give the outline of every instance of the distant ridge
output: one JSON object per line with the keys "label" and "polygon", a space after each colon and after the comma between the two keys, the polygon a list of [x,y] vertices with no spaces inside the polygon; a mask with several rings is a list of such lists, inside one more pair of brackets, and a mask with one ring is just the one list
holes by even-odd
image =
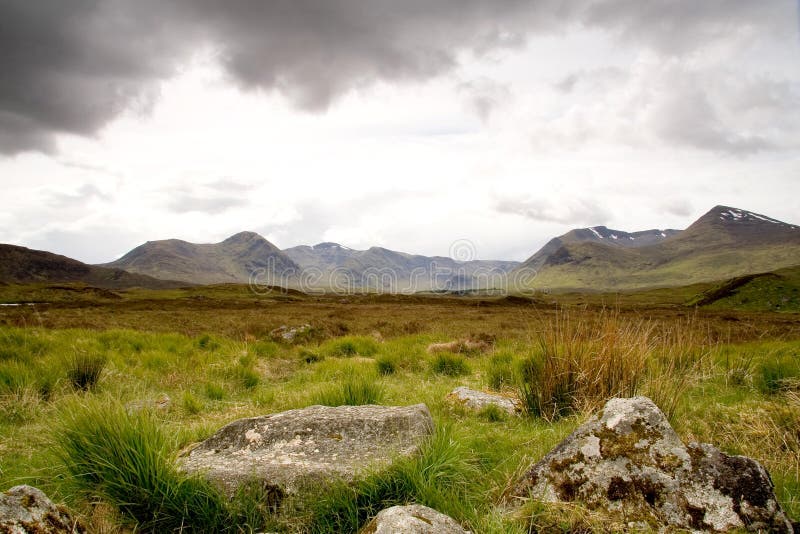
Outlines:
{"label": "distant ridge", "polygon": [[527,267],[538,270],[542,268],[550,256],[557,252],[562,246],[573,243],[592,242],[627,248],[635,248],[653,245],[673,236],[680,234],[681,230],[667,229],[662,230],[656,229],[633,232],[628,232],[610,229],[604,226],[595,226],[595,227],[575,229],[561,236],[552,239],[533,255],[522,263]]}
{"label": "distant ridge", "polygon": [[502,287],[506,274],[518,266],[520,262],[508,261],[476,260],[460,262],[448,257],[415,255],[379,247],[372,247],[366,250],[355,250],[336,243],[325,242],[310,246],[300,246],[284,249],[285,253],[305,270],[316,270],[321,274],[320,285],[342,287],[347,286],[356,289],[397,289],[408,292],[416,291],[482,289]]}
{"label": "distant ridge", "polygon": [[180,287],[187,285],[185,282],[172,280],[160,280],[149,276],[127,272],[121,269],[92,266],[70,258],[44,251],[30,249],[21,246],[0,244],[0,283],[15,284],[48,283],[82,283],[90,286],[107,289],[119,289],[135,287],[155,289]]}
{"label": "distant ridge", "polygon": [[[524,262],[521,267],[537,271],[530,288],[557,290],[603,291],[676,286],[713,281],[800,265],[800,227],[758,213],[722,205],[713,208],[683,231],[670,230],[628,234],[599,227],[572,231],[550,242]],[[637,240],[640,233],[644,241],[651,241],[641,246],[625,246]],[[612,233],[618,237],[609,239]]]}
{"label": "distant ridge", "polygon": [[134,249],[119,259],[102,266],[116,268],[161,279],[179,279],[198,284],[233,283],[248,283],[254,273],[262,272],[271,274],[269,278],[260,278],[259,282],[281,282],[274,279],[273,275],[290,279],[300,271],[300,267],[274,245],[255,232],[240,232],[219,243],[211,244],[197,244],[175,239],[150,241]]}

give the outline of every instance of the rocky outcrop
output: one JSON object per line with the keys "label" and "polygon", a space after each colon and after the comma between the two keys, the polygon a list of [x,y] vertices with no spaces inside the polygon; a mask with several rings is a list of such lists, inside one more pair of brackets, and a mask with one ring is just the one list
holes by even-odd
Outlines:
{"label": "rocky outcrop", "polygon": [[56,505],[41,491],[34,487],[26,485],[14,486],[4,493],[0,494],[0,533],[19,534],[34,533],[39,534],[86,533],[85,529],[65,508]]}
{"label": "rocky outcrop", "polygon": [[610,400],[601,412],[594,416],[531,468],[511,491],[511,499],[516,501],[532,498],[547,502],[580,502],[592,509],[604,511],[626,528],[637,530],[665,527],[698,531],[723,532],[735,529],[792,533],[792,527],[777,502],[769,475],[759,463],[747,457],[726,455],[711,445],[703,444],[684,445],[656,405],[646,397]]}
{"label": "rocky outcrop", "polygon": [[394,534],[398,533],[411,534],[470,534],[464,529],[452,518],[428,507],[417,504],[404,506],[394,506],[383,510],[361,530],[361,534]]}
{"label": "rocky outcrop", "polygon": [[185,472],[202,474],[230,495],[243,485],[255,482],[263,486],[277,503],[286,494],[297,493],[328,478],[352,479],[365,469],[386,466],[397,456],[414,454],[433,429],[433,422],[426,405],[420,404],[406,407],[362,406],[344,406],[336,407],[316,406],[234,421],[187,453],[179,462]]}
{"label": "rocky outcrop", "polygon": [[517,411],[515,403],[512,399],[496,394],[492,394],[460,386],[453,390],[446,398],[452,402],[463,406],[471,410],[480,411],[490,406],[495,406],[504,412],[510,415],[514,415]]}

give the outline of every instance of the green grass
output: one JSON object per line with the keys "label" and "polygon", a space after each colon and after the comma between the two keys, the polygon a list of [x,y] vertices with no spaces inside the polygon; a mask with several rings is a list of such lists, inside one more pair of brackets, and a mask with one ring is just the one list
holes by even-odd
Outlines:
{"label": "green grass", "polygon": [[361,375],[357,376],[351,374],[341,382],[329,385],[315,396],[316,404],[328,406],[341,406],[346,405],[355,406],[360,405],[379,404],[384,396],[384,390],[382,385],[374,377]]}
{"label": "green grass", "polygon": [[261,508],[253,496],[241,496],[233,504],[213,486],[202,478],[181,474],[171,453],[168,440],[157,422],[144,411],[132,415],[109,399],[68,404],[60,414],[56,452],[77,490],[93,497],[100,497],[117,506],[122,515],[141,530],[151,532],[180,531],[203,532],[235,532],[242,528],[259,528],[268,521],[268,517],[260,517],[255,511]]}
{"label": "green grass", "polygon": [[771,355],[760,364],[758,368],[758,379],[757,383],[760,391],[767,394],[774,394],[784,391],[794,389],[800,390],[800,356],[797,352],[793,354],[779,354]]}
{"label": "green grass", "polygon": [[370,518],[386,507],[400,504],[417,503],[429,506],[462,521],[476,521],[476,506],[481,501],[482,485],[480,479],[481,472],[476,457],[445,427],[437,431],[423,446],[418,456],[397,461],[386,471],[372,474],[352,484],[336,484],[310,499],[311,517],[309,531],[316,533],[355,533]]}
{"label": "green grass", "polygon": [[[586,362],[626,361],[625,373],[599,374],[603,386],[584,398],[555,422],[536,417],[510,417],[490,411],[471,413],[444,400],[456,385],[512,391],[520,361],[544,356],[538,339],[553,331],[554,315],[546,310],[506,309],[493,304],[465,305],[416,304],[411,312],[382,303],[343,307],[330,322],[347,320],[359,334],[293,346],[261,341],[273,325],[262,309],[249,320],[237,310],[215,309],[215,324],[199,316],[201,332],[182,333],[110,328],[101,330],[0,326],[0,489],[28,482],[79,512],[93,531],[113,532],[120,528],[167,531],[181,520],[187,529],[201,530],[200,522],[246,532],[245,525],[270,531],[354,531],[386,504],[420,502],[450,514],[472,532],[527,532],[529,528],[563,525],[563,531],[595,523],[580,507],[530,510],[527,519],[503,515],[496,507],[509,483],[565,437],[611,392],[633,390],[651,395],[667,413],[683,440],[714,443],[725,452],[755,457],[769,470],[782,505],[793,520],[800,520],[799,392],[790,388],[762,388],[763,369],[772,369],[774,362],[797,362],[800,344],[784,316],[740,315],[732,322],[713,314],[681,318],[669,310],[655,312],[642,330],[642,318],[616,315],[611,322],[596,311],[575,311],[552,355],[586,355]],[[420,455],[400,460],[388,469],[363,476],[354,486],[323,487],[305,508],[291,508],[278,518],[258,503],[255,489],[234,504],[215,502],[214,490],[173,470],[176,454],[232,420],[310,406],[322,400],[331,405],[371,403],[403,405],[425,402],[439,429]],[[480,330],[498,335],[493,352],[470,356],[425,353],[429,343],[471,335]],[[87,391],[75,390],[67,376],[69,354],[97,355],[106,359],[99,382]],[[169,409],[122,415],[120,406],[165,395],[174,400]],[[279,320],[285,324],[313,323],[301,307]],[[95,518],[97,501],[118,512],[119,519]],[[775,376],[779,382],[795,373],[781,363]],[[634,371],[635,387],[615,379]],[[323,302],[316,318],[322,321],[332,310]],[[604,367],[586,363],[575,368],[577,373]],[[102,320],[114,321],[128,313],[126,307]],[[87,308],[79,318],[91,323],[94,310]],[[53,435],[69,440],[67,455],[64,443],[54,446]],[[54,321],[76,311],[53,310]],[[381,329],[383,342],[365,334]],[[173,311],[161,315],[164,325],[173,319]],[[448,324],[436,323],[438,316],[448,316]],[[419,324],[405,331],[413,316]],[[56,426],[77,432],[54,432]]]}
{"label": "green grass", "polygon": [[378,352],[379,346],[378,342],[369,337],[363,336],[342,336],[344,337],[335,338],[325,342],[320,346],[320,351],[324,356],[341,357],[361,356],[366,357],[370,357],[374,355]]}
{"label": "green grass", "polygon": [[104,355],[84,354],[78,353],[68,363],[67,373],[67,378],[75,390],[88,391],[94,388],[98,383],[103,370],[107,363],[107,359]]}
{"label": "green grass", "polygon": [[448,353],[439,353],[434,356],[431,362],[431,369],[433,373],[448,376],[460,376],[470,374],[470,369],[464,357],[460,355]]}

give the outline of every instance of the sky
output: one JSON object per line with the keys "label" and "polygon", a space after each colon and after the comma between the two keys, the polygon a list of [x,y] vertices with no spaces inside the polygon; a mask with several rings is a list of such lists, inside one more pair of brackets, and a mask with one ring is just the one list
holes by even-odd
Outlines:
{"label": "sky", "polygon": [[218,0],[0,0],[0,184],[4,195],[0,218],[0,242],[47,250],[92,263],[110,262],[144,241],[173,238],[202,243],[217,242],[239,231],[256,231],[282,248],[331,240],[359,250],[374,246],[427,255],[449,255],[454,243],[470,242],[479,259],[524,260],[551,238],[576,227],[603,225],[626,231],[684,227],[719,203],[800,224],[800,43],[798,2],[791,0]]}

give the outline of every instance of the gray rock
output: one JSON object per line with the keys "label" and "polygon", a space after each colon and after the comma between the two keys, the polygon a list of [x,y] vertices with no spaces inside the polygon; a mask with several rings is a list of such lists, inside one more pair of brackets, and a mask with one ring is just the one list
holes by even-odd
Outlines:
{"label": "gray rock", "polygon": [[503,396],[470,389],[461,385],[448,394],[448,399],[462,405],[470,410],[480,411],[488,406],[493,405],[513,416],[517,411],[514,401]]}
{"label": "gray rock", "polygon": [[394,506],[383,510],[361,530],[361,534],[394,534],[398,533],[411,534],[470,534],[464,529],[452,518],[428,507],[417,504],[404,506]]}
{"label": "gray rock", "polygon": [[426,405],[420,404],[406,407],[362,406],[342,406],[338,407],[316,406],[234,421],[187,453],[180,461],[181,469],[191,473],[201,473],[231,496],[242,485],[255,482],[263,486],[270,494],[275,506],[287,494],[296,494],[328,478],[351,480],[365,469],[385,467],[397,456],[414,454],[433,429],[433,422]]}
{"label": "gray rock", "polygon": [[273,330],[269,333],[271,339],[275,341],[291,344],[297,342],[307,341],[313,331],[313,327],[307,324],[291,327],[283,325]]}
{"label": "gray rock", "polygon": [[740,456],[728,456],[707,443],[684,445],[656,405],[645,396],[627,399],[611,399],[605,407],[532,467],[514,487],[511,496],[520,500],[532,498],[547,502],[580,502],[592,509],[605,511],[624,525],[648,525],[653,528],[663,527],[713,532],[747,529],[752,531],[793,532],[792,527],[776,500],[772,483],[766,470],[753,459]]}
{"label": "gray rock", "polygon": [[0,532],[11,534],[24,534],[28,533],[47,534],[74,533],[86,533],[85,529],[65,508],[56,505],[40,490],[34,487],[26,485],[19,485],[11,488],[0,496]]}

